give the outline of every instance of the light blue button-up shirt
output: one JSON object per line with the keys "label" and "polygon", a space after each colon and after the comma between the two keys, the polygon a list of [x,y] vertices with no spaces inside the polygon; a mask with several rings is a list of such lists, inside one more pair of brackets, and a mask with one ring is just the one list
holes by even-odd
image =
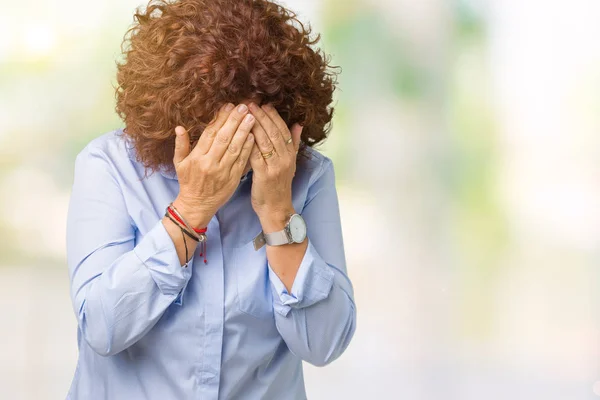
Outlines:
{"label": "light blue button-up shirt", "polygon": [[207,261],[205,265],[197,247],[188,268],[182,268],[174,245],[162,222],[166,206],[177,197],[179,187],[176,174],[163,169],[144,178],[144,167],[135,160],[135,150],[118,129],[93,139],[76,157],[74,179],[67,220],[67,254],[71,286],[71,297],[78,324],[79,359],[67,398],[72,400],[119,399],[306,399],[301,360],[320,366],[326,365],[341,355],[355,332],[356,316],[352,285],[347,275],[333,165],[330,159],[310,148],[310,158],[299,161],[293,184],[293,206],[305,219],[308,231],[308,244],[290,294],[270,267],[264,247],[255,252],[252,240],[262,229],[250,203],[251,172],[243,178],[230,200],[217,213],[208,224]]}

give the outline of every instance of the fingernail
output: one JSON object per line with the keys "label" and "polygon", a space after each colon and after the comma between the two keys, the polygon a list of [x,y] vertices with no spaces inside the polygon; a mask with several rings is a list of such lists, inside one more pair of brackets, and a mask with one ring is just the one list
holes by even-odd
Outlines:
{"label": "fingernail", "polygon": [[184,131],[185,130],[181,127],[179,126],[175,128],[175,131],[176,135],[180,135],[179,136],[183,135]]}
{"label": "fingernail", "polygon": [[235,105],[231,103],[227,103],[225,107],[225,111],[226,111],[230,112],[229,111],[233,110],[234,106]]}
{"label": "fingernail", "polygon": [[247,123],[251,123],[254,119],[254,118],[252,114],[248,114],[244,119],[244,122]]}
{"label": "fingernail", "polygon": [[249,134],[247,138],[247,142],[248,140],[249,142],[253,140],[254,138],[253,134]]}
{"label": "fingernail", "polygon": [[247,111],[248,107],[244,104],[240,104],[238,107],[238,112],[241,113],[245,113]]}

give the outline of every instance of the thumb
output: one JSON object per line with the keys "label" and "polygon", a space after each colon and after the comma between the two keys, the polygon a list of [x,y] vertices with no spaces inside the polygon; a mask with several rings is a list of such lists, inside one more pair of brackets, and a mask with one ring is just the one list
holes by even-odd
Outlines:
{"label": "thumb", "polygon": [[176,166],[188,156],[190,152],[189,134],[185,128],[181,126],[177,126],[175,129],[176,136],[175,141],[175,145],[174,156],[173,160],[175,165]]}
{"label": "thumb", "polygon": [[303,126],[297,123],[295,123],[292,127],[291,131],[294,148],[296,152],[298,151],[300,142],[301,135],[303,128]]}

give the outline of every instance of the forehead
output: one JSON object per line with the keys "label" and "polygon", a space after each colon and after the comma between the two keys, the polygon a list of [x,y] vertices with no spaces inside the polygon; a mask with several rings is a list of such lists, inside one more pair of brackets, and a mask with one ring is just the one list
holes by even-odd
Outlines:
{"label": "forehead", "polygon": [[254,96],[256,97],[247,98],[240,101],[240,103],[246,104],[247,106],[250,102],[254,102],[256,104],[261,105],[262,99],[260,96]]}

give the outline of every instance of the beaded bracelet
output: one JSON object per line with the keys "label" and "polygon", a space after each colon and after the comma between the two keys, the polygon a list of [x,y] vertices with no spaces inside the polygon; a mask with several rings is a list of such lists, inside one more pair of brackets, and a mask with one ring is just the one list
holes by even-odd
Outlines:
{"label": "beaded bracelet", "polygon": [[165,216],[169,218],[172,222],[179,226],[183,233],[184,233],[189,237],[195,241],[200,243],[200,240],[198,236],[191,233],[188,229],[184,228],[181,224],[172,217],[168,211],[165,211]]}
{"label": "beaded bracelet", "polygon": [[[180,226],[180,229],[191,237],[195,236],[195,240],[202,243],[201,244],[200,256],[204,256],[204,263],[207,263],[207,238],[206,234],[207,230],[207,227],[201,228],[195,228],[191,227],[183,217],[173,205],[172,202],[167,206],[166,214],[170,214],[169,216],[171,220],[175,219],[175,223]],[[194,234],[191,233],[193,230]]]}
{"label": "beaded bracelet", "polygon": [[192,235],[175,220],[170,216],[168,212],[165,212],[165,216],[168,218],[179,227],[181,231],[185,249],[185,264],[181,266],[187,268],[189,260],[188,259],[189,255],[188,254],[187,242],[185,239],[184,233],[186,234],[194,240],[197,241],[199,240],[196,237]]}
{"label": "beaded bracelet", "polygon": [[193,228],[184,218],[175,207],[172,202],[171,202],[167,208],[169,211],[175,214],[174,217],[187,227],[191,229],[195,232],[199,234],[203,234],[207,232],[207,227],[201,228]]}

